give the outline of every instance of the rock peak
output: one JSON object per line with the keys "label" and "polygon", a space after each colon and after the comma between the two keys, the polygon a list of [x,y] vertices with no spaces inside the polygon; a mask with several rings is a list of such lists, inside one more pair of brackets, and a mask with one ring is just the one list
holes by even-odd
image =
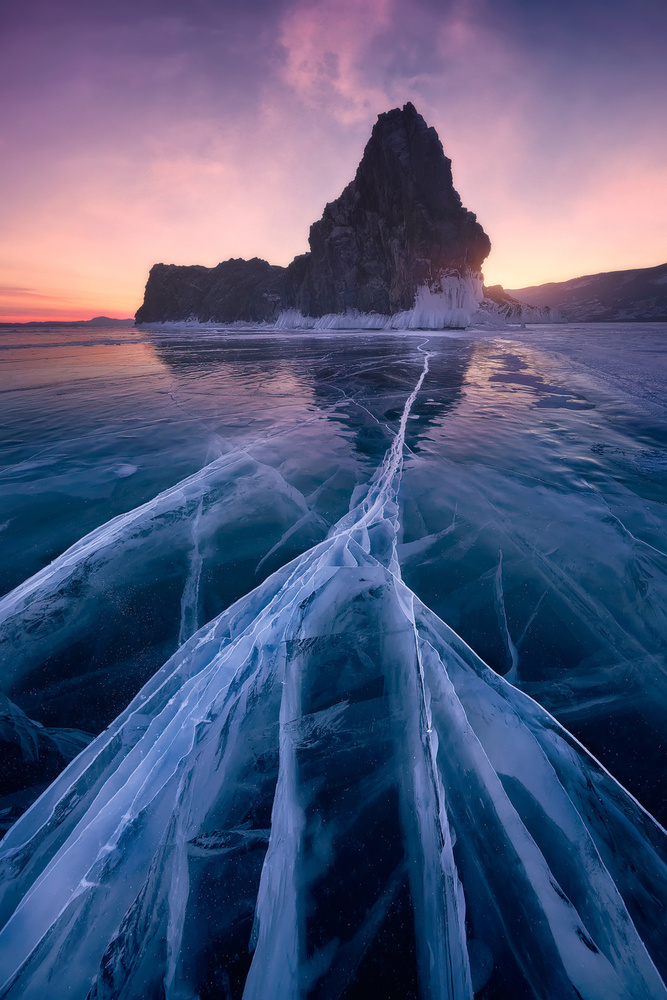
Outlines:
{"label": "rock peak", "polygon": [[451,164],[435,131],[409,102],[401,109],[397,108],[378,116],[353,181],[336,201],[327,205],[321,220],[311,227],[309,238],[313,271],[312,295],[305,286],[300,308],[312,315],[355,308],[389,314],[411,308],[418,288],[452,271],[477,273],[490,250],[490,242],[473,213],[466,211],[453,185]]}
{"label": "rock peak", "polygon": [[309,237],[310,252],[296,258],[287,268],[270,267],[265,261],[229,261],[212,268],[156,265],[149,276],[144,303],[136,315],[138,323],[195,318],[205,321],[270,320],[284,309],[295,309],[312,316],[356,310],[390,315],[413,307],[418,289],[426,285],[433,287],[447,274],[478,275],[491,243],[473,214],[464,208],[453,184],[451,165],[435,129],[429,126],[411,102],[378,115],[354,178],[337,199],[326,205],[321,219],[311,226]]}

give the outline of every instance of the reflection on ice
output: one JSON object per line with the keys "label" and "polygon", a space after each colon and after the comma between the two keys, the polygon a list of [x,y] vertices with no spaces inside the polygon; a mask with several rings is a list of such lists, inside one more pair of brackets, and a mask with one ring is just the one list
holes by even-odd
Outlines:
{"label": "reflection on ice", "polygon": [[[142,998],[150,997],[339,998],[526,998],[655,1000],[666,997],[667,951],[657,916],[667,904],[667,847],[663,830],[546,711],[489,667],[403,583],[399,562],[399,498],[406,427],[430,362],[425,352],[421,374],[401,413],[398,432],[371,482],[329,533],[187,639],[111,725],[85,750],[11,829],[2,846],[0,977],[3,997]],[[197,621],[201,542],[206,503],[199,478],[179,486],[195,513],[189,521],[192,545],[180,616],[182,637]],[[515,673],[517,649],[508,624],[502,560],[492,569],[496,603]],[[104,529],[128,539],[125,521]],[[454,537],[456,517],[435,544]],[[85,561],[86,552],[69,550],[73,562]],[[159,502],[149,514],[159,524]]]}

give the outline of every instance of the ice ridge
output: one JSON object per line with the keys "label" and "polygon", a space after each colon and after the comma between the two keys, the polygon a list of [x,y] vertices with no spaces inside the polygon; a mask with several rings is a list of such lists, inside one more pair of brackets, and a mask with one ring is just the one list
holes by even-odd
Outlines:
{"label": "ice ridge", "polygon": [[[658,921],[667,903],[667,847],[665,833],[625,790],[542,708],[488,666],[402,582],[397,553],[398,503],[407,421],[430,367],[424,343],[421,372],[406,402],[395,438],[362,497],[319,543],[286,565],[185,641],[114,722],[83,751],[9,831],[0,851],[0,996],[4,998],[147,998],[242,997],[249,1000],[399,995],[469,1000],[489,983],[500,997],[532,996],[554,1000],[666,1000],[667,947]],[[198,556],[195,518],[190,585],[182,610],[182,634],[196,619]],[[502,569],[498,568],[498,603],[502,602]]]}

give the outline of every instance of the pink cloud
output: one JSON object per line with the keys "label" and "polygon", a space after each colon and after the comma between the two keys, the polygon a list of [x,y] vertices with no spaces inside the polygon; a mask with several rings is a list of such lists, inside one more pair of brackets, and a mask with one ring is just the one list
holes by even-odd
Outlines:
{"label": "pink cloud", "polygon": [[280,73],[282,80],[308,104],[325,110],[345,124],[367,118],[369,111],[383,108],[387,101],[387,94],[381,85],[369,86],[362,81],[361,67],[367,47],[390,25],[393,3],[389,0],[318,0],[314,3],[300,1],[285,16],[280,27],[279,41],[284,53],[284,62]]}

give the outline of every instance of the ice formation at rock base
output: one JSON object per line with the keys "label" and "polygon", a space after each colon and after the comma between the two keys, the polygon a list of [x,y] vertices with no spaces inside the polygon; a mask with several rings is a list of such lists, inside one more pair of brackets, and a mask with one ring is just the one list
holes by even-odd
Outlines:
{"label": "ice formation at rock base", "polygon": [[[258,322],[239,321],[225,325],[229,328],[250,329],[264,328],[281,331],[374,331],[463,330],[473,326],[501,329],[510,324],[533,322],[556,322],[559,315],[546,308],[541,309],[501,297],[498,301],[485,295],[482,274],[478,272],[450,272],[441,274],[438,280],[422,285],[417,289],[413,307],[390,315],[377,312],[364,312],[354,309],[315,317],[306,315],[294,308],[283,310],[273,322]],[[207,326],[199,318],[192,316],[185,324]],[[185,325],[180,321],[178,327]]]}
{"label": "ice formation at rock base", "polygon": [[[273,574],[186,641],[111,725],[81,753],[9,832],[1,847],[0,997],[254,998],[471,997],[610,1000],[666,998],[667,949],[657,918],[667,902],[667,847],[663,830],[546,711],[495,673],[405,586],[397,560],[398,496],[407,420],[429,367],[426,353],[421,374],[403,409],[398,433],[370,484],[323,540]],[[110,540],[102,529],[70,549],[47,570],[56,591],[75,565]],[[27,608],[38,590],[28,584],[21,593]],[[192,504],[200,504],[195,484],[188,483]],[[188,631],[188,606],[182,610],[182,635]],[[190,590],[196,589],[196,556]]]}
{"label": "ice formation at rock base", "polygon": [[282,330],[312,329],[319,330],[367,329],[376,330],[425,330],[464,329],[469,326],[478,312],[482,298],[482,275],[475,273],[466,274],[450,273],[441,276],[436,283],[422,285],[417,289],[414,306],[410,309],[387,316],[379,313],[361,313],[357,310],[351,310],[346,313],[332,313],[316,318],[304,316],[297,310],[287,310],[280,314],[275,323],[275,328]]}

